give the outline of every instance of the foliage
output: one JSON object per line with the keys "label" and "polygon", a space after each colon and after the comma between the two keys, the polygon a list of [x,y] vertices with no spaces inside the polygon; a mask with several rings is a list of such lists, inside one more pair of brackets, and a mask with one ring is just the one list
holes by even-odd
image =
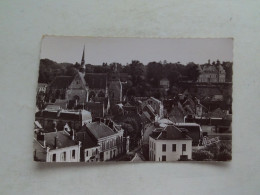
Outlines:
{"label": "foliage", "polygon": [[213,159],[220,161],[224,161],[231,160],[232,156],[232,149],[231,142],[228,142],[222,141],[215,144],[212,144],[206,147],[205,150],[208,151],[214,155],[214,157]]}
{"label": "foliage", "polygon": [[200,149],[196,150],[193,150],[192,152],[192,156],[193,160],[194,160],[198,161],[209,160],[213,159],[214,155],[209,151],[202,149],[198,150]]}
{"label": "foliage", "polygon": [[231,62],[223,62],[222,65],[226,73],[226,82],[232,82],[233,70],[233,63]]}
{"label": "foliage", "polygon": [[227,161],[232,159],[231,152],[226,149],[220,152],[219,153],[217,156],[217,160],[220,161]]}
{"label": "foliage", "polygon": [[76,73],[75,67],[74,69],[73,64],[65,63],[57,63],[48,59],[41,59],[40,62],[39,73],[38,82],[41,83],[49,83],[57,76],[65,75],[66,76],[74,76],[72,75]]}

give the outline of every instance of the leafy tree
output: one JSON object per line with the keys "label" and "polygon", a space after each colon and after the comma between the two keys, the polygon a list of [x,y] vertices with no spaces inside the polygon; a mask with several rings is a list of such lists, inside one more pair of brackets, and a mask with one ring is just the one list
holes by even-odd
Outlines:
{"label": "leafy tree", "polygon": [[210,152],[206,150],[200,149],[202,150],[193,150],[192,152],[192,156],[193,160],[200,161],[206,160],[210,160],[213,159],[214,155]]}
{"label": "leafy tree", "polygon": [[200,76],[200,71],[198,65],[192,62],[191,62],[187,64],[186,70],[186,74],[189,78],[191,80],[195,82],[196,81],[197,81],[199,74]]}
{"label": "leafy tree", "polygon": [[159,85],[160,78],[161,80],[163,76],[162,74],[163,72],[163,67],[161,63],[155,62],[150,62],[149,64],[148,62],[147,69],[147,81],[154,87],[158,87]]}
{"label": "leafy tree", "polygon": [[218,161],[227,161],[232,159],[231,152],[226,149],[218,153],[217,158]]}
{"label": "leafy tree", "polygon": [[140,84],[144,79],[144,65],[140,62],[136,60],[133,60],[129,65],[129,69],[128,71],[130,72],[128,72],[131,76],[132,78],[133,86],[136,86]]}

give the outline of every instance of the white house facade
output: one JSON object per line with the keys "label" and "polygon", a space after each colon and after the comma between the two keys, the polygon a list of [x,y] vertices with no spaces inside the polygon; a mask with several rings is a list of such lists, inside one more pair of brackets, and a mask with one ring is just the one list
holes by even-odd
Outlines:
{"label": "white house facade", "polygon": [[172,125],[170,125],[160,132],[153,132],[153,133],[149,138],[149,160],[152,161],[170,161],[187,160],[191,160],[192,158],[192,139],[179,129]]}

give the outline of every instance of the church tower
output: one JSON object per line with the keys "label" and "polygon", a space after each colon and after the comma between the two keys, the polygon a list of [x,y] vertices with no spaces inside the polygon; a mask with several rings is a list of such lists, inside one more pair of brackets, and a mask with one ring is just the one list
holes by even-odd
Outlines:
{"label": "church tower", "polygon": [[85,73],[85,44],[84,46],[82,56],[80,67],[80,70],[78,70],[82,73]]}
{"label": "church tower", "polygon": [[117,69],[117,65],[116,64],[114,68],[113,66],[113,71],[109,76],[109,80],[108,93],[109,99],[111,102],[111,104],[114,104],[122,102],[122,82],[121,84],[119,73]]}

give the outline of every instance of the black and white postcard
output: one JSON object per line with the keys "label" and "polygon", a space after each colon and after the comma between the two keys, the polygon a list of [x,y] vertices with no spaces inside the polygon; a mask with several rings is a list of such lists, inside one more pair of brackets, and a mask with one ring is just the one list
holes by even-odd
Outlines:
{"label": "black and white postcard", "polygon": [[42,40],[39,69],[34,128],[34,143],[33,156],[35,161],[42,162],[82,162],[89,163],[111,161],[127,161],[131,162],[154,161],[158,162],[191,161],[230,161],[232,157],[232,94],[233,38],[176,39],[172,38],[113,38],[87,37],[44,36]]}

